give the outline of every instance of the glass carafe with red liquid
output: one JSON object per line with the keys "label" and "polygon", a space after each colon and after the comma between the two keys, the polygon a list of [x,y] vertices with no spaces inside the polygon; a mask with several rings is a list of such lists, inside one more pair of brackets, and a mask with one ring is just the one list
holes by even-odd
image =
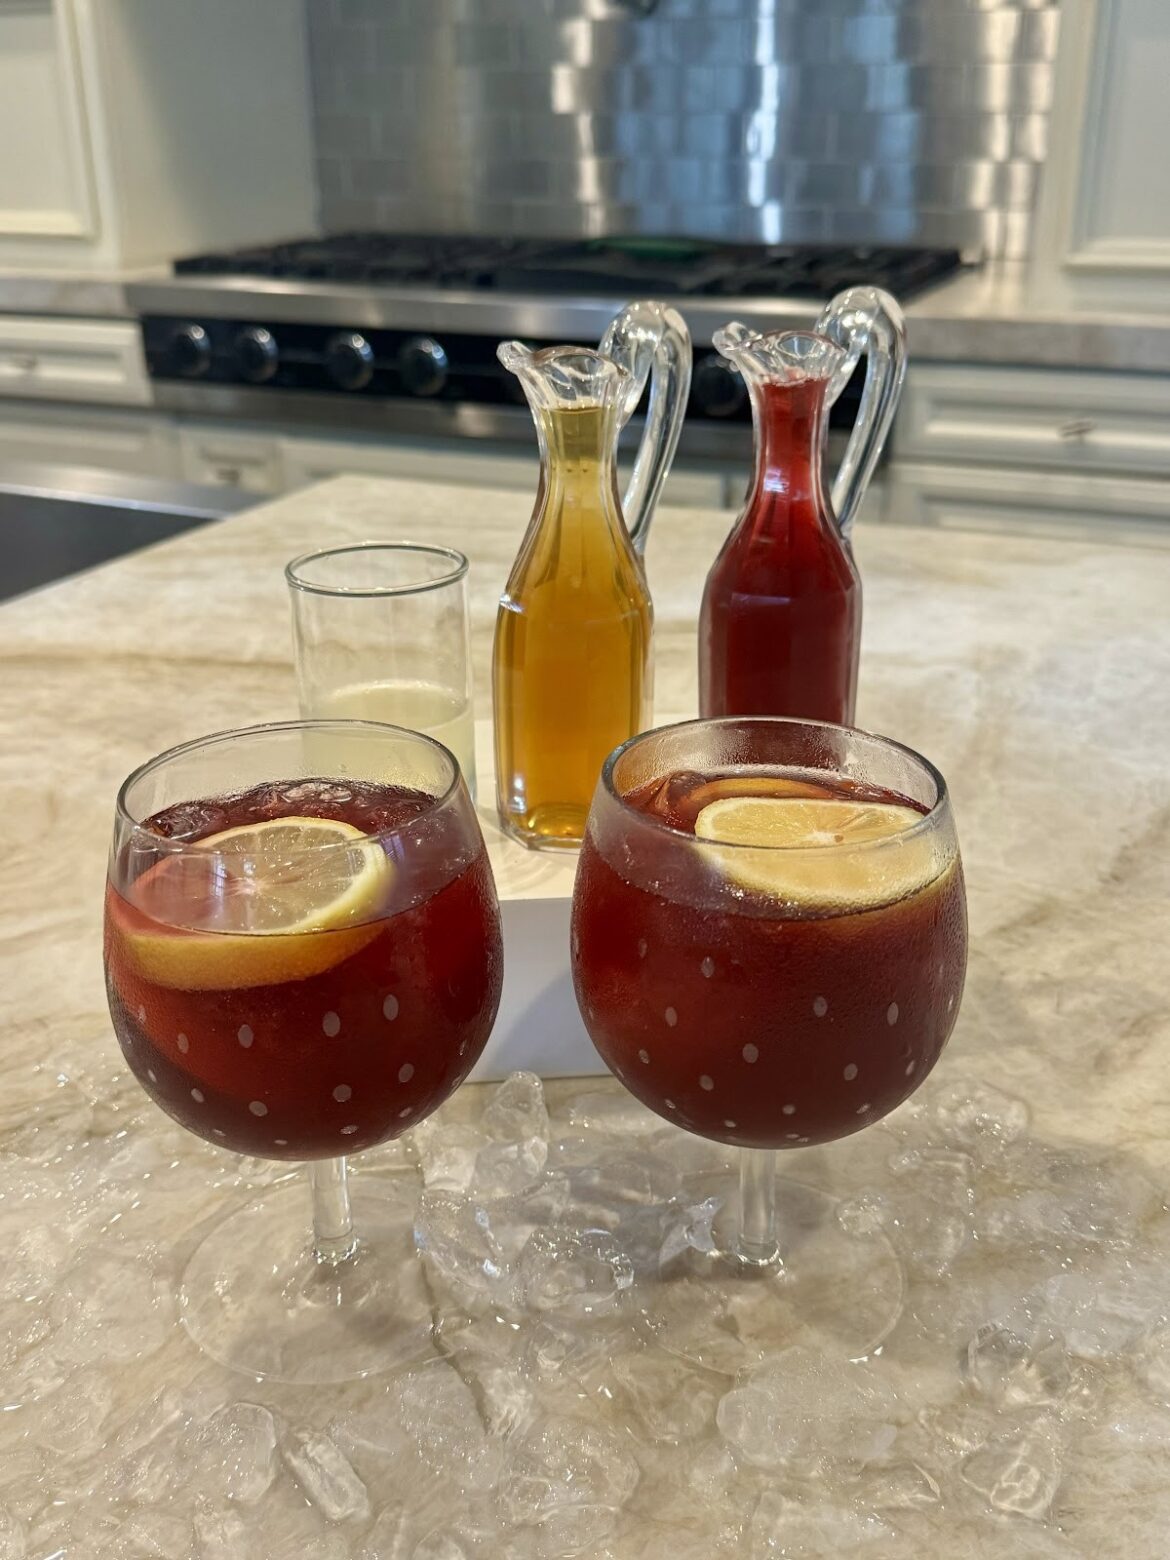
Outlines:
{"label": "glass carafe with red liquid", "polygon": [[[849,541],[850,529],[886,440],[906,371],[904,326],[899,306],[888,294],[872,288],[853,288],[834,298],[811,331],[760,334],[736,322],[714,333],[714,345],[743,375],[751,396],[756,443],[755,474],[744,509],[709,572],[702,601],[699,650],[700,704],[702,716],[788,716],[850,724],[854,718],[861,625],[861,584]],[[822,468],[829,409],[849,380],[862,354],[867,356],[866,379],[855,427],[830,494],[825,489]]]}

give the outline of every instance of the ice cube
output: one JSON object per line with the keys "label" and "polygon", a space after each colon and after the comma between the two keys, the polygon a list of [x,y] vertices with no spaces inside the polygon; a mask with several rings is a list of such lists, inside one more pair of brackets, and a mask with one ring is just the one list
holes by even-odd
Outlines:
{"label": "ice cube", "polygon": [[463,1195],[468,1191],[474,1177],[479,1153],[490,1143],[486,1135],[477,1128],[460,1124],[439,1124],[433,1117],[425,1120],[410,1133],[410,1143],[418,1161],[426,1188]]}
{"label": "ice cube", "polygon": [[511,1074],[498,1085],[484,1109],[482,1120],[484,1128],[494,1141],[501,1143],[517,1143],[527,1139],[538,1138],[548,1142],[549,1121],[541,1079],[535,1073],[519,1071]]}
{"label": "ice cube", "polygon": [[549,1226],[559,1217],[569,1197],[569,1181],[563,1174],[546,1174],[536,1186],[519,1195],[489,1199],[459,1198],[440,1192],[424,1191],[419,1201],[415,1223],[415,1242],[433,1268],[467,1297],[495,1295],[507,1303],[516,1260],[536,1229]]}
{"label": "ice cube", "polygon": [[443,1475],[463,1492],[491,1488],[498,1474],[501,1455],[499,1446],[487,1436],[473,1393],[467,1383],[448,1364],[439,1363],[408,1372],[388,1386],[385,1406],[425,1464],[432,1470]]}
{"label": "ice cube", "polygon": [[879,1511],[929,1510],[941,1501],[940,1485],[930,1472],[913,1460],[879,1464],[867,1470],[853,1489],[854,1497],[864,1505]]}
{"label": "ice cube", "polygon": [[204,1502],[195,1515],[195,1531],[199,1560],[260,1560],[258,1549],[253,1544],[252,1537],[241,1516],[235,1511],[219,1511]]}
{"label": "ice cube", "polygon": [[949,1141],[956,1147],[965,1148],[983,1162],[996,1157],[1005,1147],[1021,1138],[1028,1129],[1031,1114],[1024,1101],[983,1085],[967,1086],[953,1085],[935,1097],[932,1114]]}
{"label": "ice cube", "polygon": [[491,1436],[505,1438],[527,1427],[535,1413],[536,1400],[532,1388],[519,1373],[518,1364],[484,1366],[475,1372],[481,1405],[487,1430]]}
{"label": "ice cube", "polygon": [[892,1222],[894,1215],[889,1199],[879,1191],[864,1191],[838,1203],[836,1210],[836,1217],[839,1227],[847,1234],[863,1238],[877,1234]]}
{"label": "ice cube", "polygon": [[113,1385],[105,1376],[95,1371],[75,1373],[68,1382],[39,1405],[31,1434],[36,1444],[59,1457],[70,1459],[92,1455],[106,1443],[105,1424],[113,1406],[115,1397]]}
{"label": "ice cube", "polygon": [[676,1445],[694,1442],[713,1429],[718,1392],[707,1378],[680,1370],[678,1361],[655,1348],[647,1348],[615,1360],[613,1370],[621,1391],[625,1418],[634,1437],[643,1443]]}
{"label": "ice cube", "polygon": [[617,1154],[600,1156],[592,1163],[570,1171],[573,1216],[583,1225],[616,1231],[631,1210],[668,1203],[679,1191],[682,1179],[678,1170],[666,1160],[648,1151],[627,1151]]}
{"label": "ice cube", "polygon": [[607,1331],[594,1325],[576,1329],[558,1318],[550,1318],[525,1328],[522,1358],[524,1369],[538,1381],[557,1383],[562,1377],[578,1382],[588,1379],[599,1366],[608,1364],[612,1351],[612,1341]]}
{"label": "ice cube", "polygon": [[61,1360],[80,1363],[128,1363],[154,1354],[166,1341],[173,1325],[173,1303],[166,1283],[153,1275],[148,1263],[130,1261],[115,1255],[91,1250],[83,1254],[61,1279],[55,1290],[51,1310],[61,1329],[55,1349]]}
{"label": "ice cube", "polygon": [[894,1441],[900,1406],[894,1392],[874,1366],[834,1359],[802,1346],[791,1347],[768,1359],[721,1399],[717,1413],[719,1429],[735,1451],[760,1468],[803,1468],[844,1459],[864,1462],[881,1456]]}
{"label": "ice cube", "polygon": [[1043,1285],[1037,1295],[1052,1323],[1063,1334],[1068,1350],[1075,1356],[1097,1360],[1130,1349],[1150,1330],[1167,1319],[1170,1298],[1162,1274],[1123,1260],[1101,1271],[1083,1270],[1058,1274]]}
{"label": "ice cube", "polygon": [[366,1487],[344,1454],[330,1437],[311,1428],[293,1429],[285,1439],[281,1448],[284,1459],[306,1498],[330,1521],[366,1520],[371,1515]]}
{"label": "ice cube", "polygon": [[1076,1242],[1096,1246],[1132,1238],[1140,1222],[1157,1209],[1160,1199],[1157,1188],[1127,1161],[1029,1141],[1011,1146],[996,1167],[1001,1185],[997,1195],[986,1198],[978,1221],[982,1241],[1003,1248]]}
{"label": "ice cube", "polygon": [[952,1402],[925,1408],[918,1413],[917,1424],[926,1453],[933,1465],[938,1459],[951,1459],[968,1455],[983,1446],[995,1431],[997,1420],[995,1412],[985,1403]]}
{"label": "ice cube", "polygon": [[538,1313],[551,1314],[568,1319],[586,1319],[612,1314],[634,1281],[634,1266],[620,1245],[604,1230],[587,1229],[583,1231],[555,1229],[535,1231],[520,1256],[517,1272],[517,1302]]}
{"label": "ice cube", "polygon": [[1073,1375],[1061,1338],[1049,1327],[1030,1328],[1028,1337],[998,1323],[988,1323],[979,1329],[967,1345],[965,1369],[968,1380],[988,1401],[1000,1407],[1012,1408],[1060,1404],[1073,1386]]}
{"label": "ice cube", "polygon": [[0,1560],[25,1560],[27,1549],[26,1531],[24,1525],[11,1510],[0,1506]]}
{"label": "ice cube", "polygon": [[927,1148],[903,1150],[891,1158],[890,1168],[897,1181],[888,1202],[892,1214],[885,1226],[903,1258],[915,1270],[934,1277],[947,1273],[971,1239],[975,1165],[966,1153]]}
{"label": "ice cube", "polygon": [[818,1560],[823,1556],[849,1553],[875,1541],[892,1536],[893,1530],[872,1511],[857,1509],[821,1497],[797,1498],[778,1489],[768,1489],[760,1498],[751,1522],[750,1536],[752,1560],[774,1556],[792,1560]]}
{"label": "ice cube", "polygon": [[713,1196],[698,1204],[674,1209],[664,1223],[662,1240],[659,1250],[659,1266],[664,1270],[686,1250],[693,1250],[709,1255],[718,1248],[713,1224],[724,1206],[724,1198]]}
{"label": "ice cube", "polygon": [[108,1554],[111,1560],[169,1560],[185,1560],[190,1553],[192,1534],[191,1523],[184,1518],[161,1511],[142,1511],[133,1514],[121,1524],[106,1550],[102,1551],[101,1560]]}
{"label": "ice cube", "polygon": [[541,1178],[548,1155],[548,1145],[543,1137],[534,1136],[517,1142],[492,1142],[479,1150],[467,1189],[472,1196],[478,1198],[492,1198],[522,1193],[533,1187]]}
{"label": "ice cube", "polygon": [[362,1547],[358,1553],[357,1560],[412,1560],[413,1540],[409,1531],[409,1525],[402,1507],[396,1503],[392,1503],[379,1512],[372,1527],[366,1535]]}
{"label": "ice cube", "polygon": [[175,840],[197,840],[229,828],[229,812],[223,804],[212,800],[202,800],[175,804],[153,821],[151,826],[155,832]]}
{"label": "ice cube", "polygon": [[1051,1506],[1060,1483],[1061,1473],[1058,1436],[1048,1421],[1040,1421],[1022,1431],[993,1438],[963,1461],[961,1471],[964,1481],[984,1496],[996,1511],[1037,1520],[1043,1519]]}
{"label": "ice cube", "polygon": [[8,1297],[24,1303],[40,1297],[52,1289],[61,1271],[73,1256],[73,1245],[68,1232],[58,1223],[47,1223],[24,1229],[7,1248],[6,1259],[0,1278],[0,1298]]}
{"label": "ice cube", "polygon": [[277,1430],[275,1420],[267,1407],[241,1400],[219,1409],[193,1431],[187,1442],[186,1453],[203,1487],[241,1505],[253,1505],[262,1498],[272,1484],[276,1471]]}
{"label": "ice cube", "polygon": [[621,1439],[605,1428],[580,1419],[553,1416],[532,1427],[512,1448],[499,1483],[498,1499],[501,1512],[518,1526],[540,1526],[565,1555],[591,1554],[606,1537],[639,1483],[640,1469]]}
{"label": "ice cube", "polygon": [[720,781],[709,782],[698,772],[684,770],[675,772],[665,777],[650,794],[643,806],[645,811],[673,823],[677,820],[679,809],[693,798],[706,796],[706,800],[714,800],[719,793],[712,788],[719,787]]}
{"label": "ice cube", "polygon": [[491,1231],[489,1219],[484,1210],[468,1200],[442,1192],[426,1190],[420,1197],[415,1220],[415,1240],[419,1250],[442,1276],[471,1294],[482,1294],[500,1286],[508,1271],[508,1263]]}

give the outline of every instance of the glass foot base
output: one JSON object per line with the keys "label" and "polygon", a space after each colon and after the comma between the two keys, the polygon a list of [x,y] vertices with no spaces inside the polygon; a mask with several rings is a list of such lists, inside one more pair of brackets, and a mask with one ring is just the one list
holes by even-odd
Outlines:
{"label": "glass foot base", "polygon": [[414,1245],[413,1219],[419,1188],[412,1176],[397,1178],[354,1178],[350,1184],[353,1221],[358,1240],[356,1255],[335,1266],[316,1263],[311,1250],[311,1207],[308,1187],[301,1178],[276,1188],[227,1218],[207,1235],[188,1262],[179,1291],[180,1316],[195,1343],[215,1360],[247,1374],[301,1384],[339,1383],[391,1370],[433,1352],[433,1313],[422,1264]]}
{"label": "glass foot base", "polygon": [[848,1235],[836,1221],[837,1199],[795,1181],[776,1179],[777,1224],[784,1258],[767,1264],[744,1263],[734,1252],[738,1182],[734,1175],[703,1178],[686,1189],[691,1206],[706,1207],[667,1249],[657,1277],[644,1283],[641,1298],[642,1317],[661,1347],[694,1363],[730,1375],[768,1355],[796,1343],[855,1359],[869,1355],[893,1331],[904,1305],[903,1267],[884,1234]]}

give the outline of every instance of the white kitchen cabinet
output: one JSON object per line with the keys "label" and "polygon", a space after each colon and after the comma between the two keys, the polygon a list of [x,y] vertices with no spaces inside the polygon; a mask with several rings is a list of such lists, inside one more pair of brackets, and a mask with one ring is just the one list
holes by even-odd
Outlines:
{"label": "white kitchen cabinet", "polygon": [[0,458],[56,465],[84,466],[161,477],[177,476],[178,451],[172,420],[160,414],[126,412],[76,406],[24,404],[0,400]]}
{"label": "white kitchen cabinet", "polygon": [[1127,475],[1170,476],[1170,379],[1152,375],[928,363],[912,365],[899,410],[894,443],[898,458],[1038,466],[1065,472],[1115,471]]}
{"label": "white kitchen cabinet", "polygon": [[154,263],[179,253],[271,240],[312,229],[316,214],[304,8],[285,0],[0,0],[0,265],[89,269]]}
{"label": "white kitchen cabinet", "polygon": [[1164,376],[950,364],[917,364],[911,369],[895,427],[886,512],[889,520],[957,528],[1007,530],[1047,535],[1102,536],[1153,546],[1170,546],[1170,380]]}
{"label": "white kitchen cabinet", "polygon": [[147,405],[152,399],[139,326],[129,321],[97,320],[0,315],[0,395],[31,399]]}
{"label": "white kitchen cabinet", "polygon": [[84,100],[81,65],[72,6],[47,0],[0,0],[0,244],[81,242],[90,244],[97,239],[98,205],[91,159],[90,126]]}
{"label": "white kitchen cabinet", "polygon": [[1062,0],[1049,144],[1033,243],[1033,277],[1049,303],[1167,311],[1170,276],[1170,161],[1163,153],[1170,135],[1170,9],[1165,0]]}
{"label": "white kitchen cabinet", "polygon": [[229,486],[260,495],[276,494],[291,485],[284,481],[281,457],[281,441],[275,434],[237,430],[234,426],[211,423],[183,423],[178,430],[178,474],[186,480],[201,484]]}
{"label": "white kitchen cabinet", "polygon": [[535,487],[535,450],[528,456],[505,449],[391,438],[350,440],[293,436],[280,439],[284,489],[290,490],[339,475],[351,473],[499,488]]}
{"label": "white kitchen cabinet", "polygon": [[1098,476],[1084,476],[981,466],[897,461],[888,468],[886,514],[890,522],[936,526],[943,529],[978,530],[1086,540],[1097,539],[1170,549],[1170,481]]}

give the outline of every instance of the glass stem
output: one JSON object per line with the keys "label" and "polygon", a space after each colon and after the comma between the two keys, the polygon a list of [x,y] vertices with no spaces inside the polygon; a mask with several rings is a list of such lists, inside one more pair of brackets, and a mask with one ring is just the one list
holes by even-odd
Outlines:
{"label": "glass stem", "polygon": [[740,1151],[740,1203],[736,1253],[744,1262],[761,1266],[774,1263],[780,1254],[776,1234],[775,1183],[776,1151],[745,1148]]}
{"label": "glass stem", "polygon": [[343,1156],[333,1159],[313,1161],[308,1166],[313,1204],[313,1254],[317,1263],[332,1266],[342,1263],[354,1254],[358,1243],[353,1228],[347,1179],[347,1162]]}

